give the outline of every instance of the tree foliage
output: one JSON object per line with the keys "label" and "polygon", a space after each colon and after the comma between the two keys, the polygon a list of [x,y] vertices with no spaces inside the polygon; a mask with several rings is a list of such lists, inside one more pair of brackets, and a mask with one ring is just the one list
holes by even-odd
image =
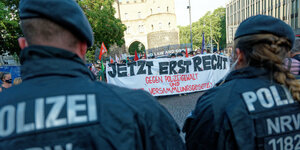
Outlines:
{"label": "tree foliage", "polygon": [[[124,31],[126,30],[126,26],[122,23],[120,19],[115,18],[114,14],[116,12],[113,7],[114,0],[76,0],[83,9],[93,29],[95,39],[95,43],[94,47],[93,47],[88,50],[93,50],[97,47],[100,47],[102,42],[104,42],[108,50],[111,45],[115,44],[121,47],[125,43],[124,38]],[[0,3],[0,54],[7,51],[13,54],[16,52],[19,54],[20,50],[17,40],[22,34],[19,24],[18,4],[20,0],[1,0]]]}
{"label": "tree foliage", "polygon": [[144,53],[145,49],[145,46],[140,42],[136,41],[132,43],[129,47],[129,51],[130,55],[134,55],[136,50],[138,54],[139,53]]}
{"label": "tree foliage", "polygon": [[0,2],[0,54],[7,52],[11,54],[18,53],[20,53],[20,49],[17,41],[18,37],[22,36],[22,33],[19,24],[18,8],[19,0],[3,0],[1,1]]}
{"label": "tree foliage", "polygon": [[86,58],[88,63],[92,63],[96,62],[95,55],[95,49],[91,49],[89,50],[88,50],[86,54]]}
{"label": "tree foliage", "polygon": [[120,19],[115,18],[115,16],[114,16],[116,12],[113,6],[114,0],[76,0],[83,9],[93,29],[95,41],[95,46],[90,49],[95,49],[95,47],[101,47],[101,43],[104,42],[108,50],[111,45],[116,44],[121,47],[125,42],[124,37],[124,31],[126,30],[126,26],[122,23]]}
{"label": "tree foliage", "polygon": [[[202,44],[203,35],[204,33],[205,43],[206,45],[210,44],[211,38],[214,45],[217,45],[218,51],[220,48],[225,48],[226,44],[226,9],[222,7],[220,7],[212,12],[208,12],[201,18],[196,22],[192,23],[192,27],[193,41],[194,48],[201,48]],[[179,27],[180,31],[180,43],[182,44],[186,43],[190,43],[190,27],[189,25],[187,26],[181,26]]]}

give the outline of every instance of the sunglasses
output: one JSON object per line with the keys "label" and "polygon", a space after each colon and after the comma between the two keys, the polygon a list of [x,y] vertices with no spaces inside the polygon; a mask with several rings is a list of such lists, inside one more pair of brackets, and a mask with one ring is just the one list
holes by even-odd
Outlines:
{"label": "sunglasses", "polygon": [[4,80],[4,82],[8,83],[12,83],[12,79],[7,79],[9,80]]}

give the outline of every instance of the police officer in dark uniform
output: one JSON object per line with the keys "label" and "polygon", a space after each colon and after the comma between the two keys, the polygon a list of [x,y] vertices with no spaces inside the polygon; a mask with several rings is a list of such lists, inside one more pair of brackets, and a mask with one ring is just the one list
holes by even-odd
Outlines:
{"label": "police officer in dark uniform", "polygon": [[283,60],[292,47],[295,38],[292,28],[282,21],[270,16],[258,15],[249,18],[242,22],[235,33],[233,65],[234,70],[216,87],[206,92],[198,101],[195,108],[187,119],[183,128],[186,133],[186,141],[187,149],[195,150],[202,149],[208,150],[212,149],[241,150],[291,150],[300,149],[300,107],[299,103],[300,97],[300,87],[299,83],[291,73],[283,67]]}
{"label": "police officer in dark uniform", "polygon": [[113,149],[126,150],[143,149],[148,150],[152,149],[159,150],[180,150],[185,148],[179,133],[178,126],[169,113],[151,96],[147,93],[139,90],[131,90],[95,81],[95,77],[84,64],[84,59],[87,48],[93,45],[93,33],[90,25],[82,10],[74,0],[20,0],[20,9],[21,27],[25,37],[19,39],[19,44],[22,50],[20,58],[22,66],[21,71],[23,80],[22,84],[11,88],[0,94],[0,150],[90,150],[99,149],[108,150]]}

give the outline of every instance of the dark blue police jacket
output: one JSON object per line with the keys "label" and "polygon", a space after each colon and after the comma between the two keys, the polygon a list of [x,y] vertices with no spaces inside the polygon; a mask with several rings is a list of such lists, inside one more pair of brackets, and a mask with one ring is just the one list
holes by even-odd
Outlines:
{"label": "dark blue police jacket", "polygon": [[131,90],[95,81],[95,77],[88,69],[78,56],[67,51],[52,47],[36,46],[32,46],[23,50],[21,55],[23,83],[0,93],[0,150],[15,150],[90,150],[99,149],[108,150],[113,149],[128,150],[153,149],[157,150],[176,149],[180,150],[185,148],[183,143],[179,135],[179,128],[169,113],[151,96],[145,92],[138,90]]}
{"label": "dark blue police jacket", "polygon": [[210,90],[200,97],[193,112],[187,119],[183,129],[186,134],[186,141],[187,149],[194,150],[198,150],[203,149],[208,150],[212,149],[241,150],[267,150],[300,149],[300,108],[299,103],[294,101],[290,93],[287,88],[271,80],[271,76],[266,70],[252,67],[247,67],[230,73],[224,84]]}

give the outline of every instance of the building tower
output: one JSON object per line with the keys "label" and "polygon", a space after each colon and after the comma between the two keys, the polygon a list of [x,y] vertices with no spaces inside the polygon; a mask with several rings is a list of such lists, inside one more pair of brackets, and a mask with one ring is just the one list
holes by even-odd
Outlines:
{"label": "building tower", "polygon": [[174,0],[116,0],[116,3],[114,5],[116,12],[116,17],[121,19],[122,23],[126,25],[127,29],[125,32],[125,44],[127,51],[131,44],[135,42],[139,42],[143,44],[147,50],[148,49],[155,48],[163,46],[179,44],[179,30],[176,25],[175,4]]}

